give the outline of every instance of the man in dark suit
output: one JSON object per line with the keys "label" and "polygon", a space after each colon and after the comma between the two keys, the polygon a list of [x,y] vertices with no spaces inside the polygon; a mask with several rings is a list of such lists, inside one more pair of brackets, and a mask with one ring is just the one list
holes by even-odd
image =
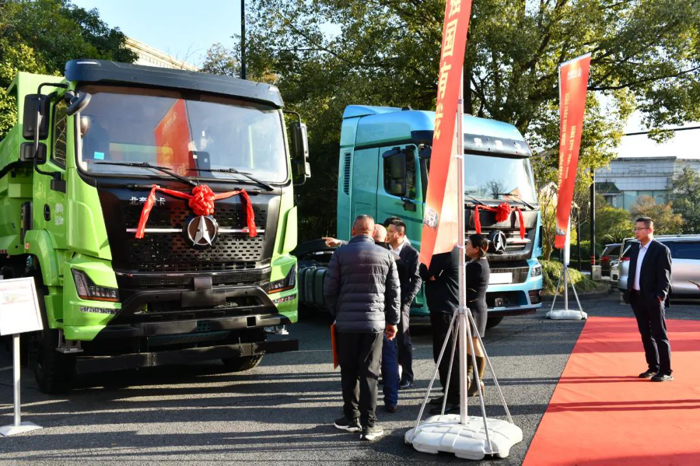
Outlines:
{"label": "man in dark suit", "polygon": [[649,378],[656,383],[673,380],[671,365],[671,349],[666,330],[665,309],[668,305],[671,277],[671,257],[669,249],[664,245],[653,239],[653,221],[647,217],[641,217],[636,220],[634,231],[640,246],[637,252],[631,254],[625,299],[631,305],[636,317],[644,348],[648,369],[639,375],[640,378]]}
{"label": "man in dark suit", "polygon": [[397,336],[398,350],[398,361],[402,368],[402,375],[399,389],[408,389],[414,385],[414,374],[412,368],[412,344],[409,327],[410,323],[410,311],[413,300],[421,288],[422,282],[419,271],[419,254],[406,238],[406,224],[399,218],[387,219],[387,240],[393,253],[397,256],[397,265],[401,291],[401,319]]}

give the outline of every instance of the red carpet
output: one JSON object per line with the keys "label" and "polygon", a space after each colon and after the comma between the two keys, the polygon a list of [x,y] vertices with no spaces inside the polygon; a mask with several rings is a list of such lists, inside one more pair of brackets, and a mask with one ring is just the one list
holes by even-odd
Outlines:
{"label": "red carpet", "polygon": [[598,318],[588,320],[573,351],[528,451],[524,464],[530,466],[555,465],[700,465],[700,322],[673,320],[667,322],[672,351],[672,365],[675,380],[671,382],[655,383],[635,377],[647,367],[641,342],[634,318]]}

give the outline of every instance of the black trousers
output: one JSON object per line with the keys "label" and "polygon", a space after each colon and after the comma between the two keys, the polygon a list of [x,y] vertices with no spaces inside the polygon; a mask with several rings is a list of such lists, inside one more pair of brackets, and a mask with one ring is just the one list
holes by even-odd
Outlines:
{"label": "black trousers", "polygon": [[414,375],[412,367],[412,357],[413,349],[409,326],[408,315],[403,313],[401,323],[398,327],[398,330],[396,338],[398,349],[398,361],[402,368],[401,382],[414,382]]}
{"label": "black trousers", "polygon": [[[446,349],[438,368],[440,381],[445,392],[450,364],[452,362],[452,372],[450,378],[450,384],[447,397],[447,402],[453,404],[459,404],[460,400],[460,383],[458,348],[455,349],[455,359],[451,361],[453,343],[456,336],[455,331],[453,330],[448,341]],[[433,351],[434,361],[437,362],[443,344],[446,339],[452,318],[452,314],[448,312],[436,312],[431,310],[430,317],[433,336]]]}
{"label": "black trousers", "polygon": [[362,426],[373,425],[376,421],[377,389],[378,380],[381,368],[381,358],[383,342],[383,333],[339,333],[337,335],[337,346],[339,362],[341,369],[341,379],[344,404],[343,410],[346,418],[350,420],[359,418]]}
{"label": "black trousers", "polygon": [[665,318],[665,305],[656,299],[649,299],[643,296],[638,292],[632,291],[630,294],[630,303],[634,312],[642,339],[646,359],[649,369],[657,371],[661,374],[669,375],[672,373],[671,366],[671,349],[667,334]]}

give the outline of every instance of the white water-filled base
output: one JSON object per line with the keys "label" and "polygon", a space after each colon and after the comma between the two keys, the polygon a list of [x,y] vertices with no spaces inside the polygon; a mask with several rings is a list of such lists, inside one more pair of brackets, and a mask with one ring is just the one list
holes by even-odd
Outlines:
{"label": "white water-filled base", "polygon": [[20,426],[11,425],[0,427],[0,436],[8,436],[22,433],[43,428],[31,422],[21,422]]}
{"label": "white water-filled base", "polygon": [[546,317],[547,318],[555,320],[586,320],[588,316],[586,312],[581,311],[577,310],[552,310],[547,312]]}
{"label": "white water-filled base", "polygon": [[416,429],[409,430],[405,435],[405,442],[412,445],[417,451],[434,454],[441,452],[453,453],[459,458],[474,460],[481,460],[487,455],[493,455],[502,458],[507,457],[512,446],[521,441],[523,437],[521,429],[515,425],[499,419],[487,418],[491,447],[487,443],[483,417],[468,416],[466,425],[460,424],[460,416],[455,414],[433,416],[420,423]]}

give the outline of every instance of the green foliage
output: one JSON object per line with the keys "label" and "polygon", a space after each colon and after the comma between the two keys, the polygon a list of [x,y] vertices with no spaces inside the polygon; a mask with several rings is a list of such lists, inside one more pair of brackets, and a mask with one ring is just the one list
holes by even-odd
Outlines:
{"label": "green foliage", "polygon": [[[586,53],[592,53],[590,88],[588,103],[579,164],[580,190],[587,187],[591,170],[606,165],[620,139],[625,120],[635,108],[641,109],[650,127],[700,119],[700,57],[697,52],[700,39],[700,0],[658,0],[645,2],[609,0],[585,0],[526,2],[519,0],[480,0],[473,5],[464,69],[466,113],[514,123],[526,136],[537,155],[532,160],[539,186],[556,180],[559,133],[558,96],[558,64]],[[308,122],[314,176],[300,192],[309,203],[300,207],[300,216],[320,229],[309,233],[315,237],[333,225],[339,132],[342,112],[347,104],[406,106],[422,109],[434,109],[445,0],[419,0],[402,3],[394,0],[260,0],[249,3],[248,78],[274,82],[281,90],[288,105],[301,113]]]}
{"label": "green foliage", "polygon": [[681,215],[684,220],[682,227],[682,233],[689,234],[700,233],[700,175],[689,167],[685,167],[682,172],[674,178],[672,188],[673,210]]}
{"label": "green foliage", "polygon": [[657,204],[655,199],[650,196],[640,196],[631,209],[632,218],[636,218],[644,216],[652,219],[654,223],[654,233],[658,235],[665,234],[679,234],[682,230],[684,222],[683,218],[678,214],[674,213],[672,201],[666,204]]}
{"label": "green foliage", "polygon": [[[543,293],[547,295],[551,295],[555,294],[556,288],[563,269],[563,263],[556,261],[549,261],[545,260],[541,262],[543,270]],[[595,282],[577,270],[569,267],[569,273],[571,281],[574,285],[578,293],[585,292],[600,291],[604,291],[609,288],[609,284],[605,283]],[[561,294],[564,290],[564,286],[560,283],[559,290]],[[571,286],[569,286],[570,291],[571,293]]]}
{"label": "green foliage", "polygon": [[66,62],[72,59],[81,58],[109,59],[124,62],[133,62],[137,55],[125,47],[126,36],[115,28],[110,28],[100,20],[97,9],[88,11],[71,4],[69,0],[8,0],[0,2],[0,139],[13,124],[15,119],[15,104],[5,91],[18,71],[58,75],[62,73]]}
{"label": "green foliage", "polygon": [[233,77],[240,77],[240,73],[239,58],[228,50],[222,45],[220,43],[216,43],[209,48],[203,65],[201,69],[202,72],[216,74]]}

